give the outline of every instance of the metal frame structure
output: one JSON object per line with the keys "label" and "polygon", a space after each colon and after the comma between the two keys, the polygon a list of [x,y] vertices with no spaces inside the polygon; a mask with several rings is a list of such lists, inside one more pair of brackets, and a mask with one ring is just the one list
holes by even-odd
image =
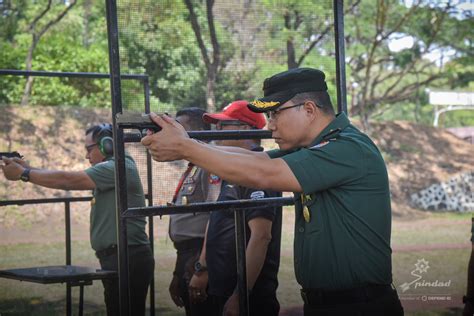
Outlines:
{"label": "metal frame structure", "polygon": [[[127,209],[127,196],[124,148],[124,127],[117,122],[116,115],[122,113],[121,84],[117,13],[117,5],[116,0],[105,0],[106,4],[110,75],[114,137],[114,151],[116,159],[115,169],[116,173],[116,193],[117,209],[119,272],[120,296],[120,310],[122,316],[131,315],[129,298],[130,298],[128,279],[129,275],[128,266],[128,252],[126,222],[128,218],[136,216],[151,216],[173,214],[187,212],[206,212],[226,208],[235,211],[238,272],[238,280],[240,315],[245,316],[249,314],[248,305],[248,295],[246,279],[244,214],[241,210],[251,208],[267,206],[280,206],[293,204],[293,198],[278,198],[255,200],[232,201],[208,203],[200,203],[183,206],[152,206]],[[344,45],[343,0],[333,0],[334,16],[337,83],[338,112],[347,112],[345,77],[345,62]],[[250,137],[237,133],[233,134],[234,139],[253,138],[268,138],[268,132],[261,131],[260,135],[254,135]],[[214,137],[223,137],[223,133],[219,131],[212,131]],[[192,135],[199,140],[199,135]],[[227,137],[232,133],[227,132]]]}
{"label": "metal frame structure", "polygon": [[[151,206],[140,208],[127,208],[127,201],[125,176],[124,143],[137,141],[137,138],[126,138],[123,132],[124,127],[117,124],[115,115],[122,112],[121,93],[121,80],[133,79],[143,82],[144,90],[145,112],[150,113],[150,97],[148,75],[121,75],[119,54],[117,12],[116,0],[106,0],[110,74],[33,71],[11,70],[0,70],[0,75],[55,77],[96,78],[110,79],[112,104],[112,112],[114,131],[114,141],[116,160],[116,189],[118,238],[119,274],[121,315],[131,315],[129,308],[128,252],[126,224],[127,218],[139,216],[149,216],[149,233],[152,252],[154,248],[153,237],[153,216],[158,216],[188,212],[196,213],[214,211],[222,209],[229,209],[235,211],[236,229],[239,300],[241,315],[248,315],[248,295],[246,279],[245,254],[245,219],[242,210],[251,208],[268,207],[278,207],[295,204],[292,198],[275,198],[256,200],[231,201],[207,203],[200,203],[184,206]],[[346,91],[344,40],[343,0],[333,0],[336,61],[336,79],[338,112],[347,112]],[[48,203],[65,203],[66,249],[66,264],[71,265],[71,242],[70,203],[74,202],[89,201],[91,197],[63,198],[0,201],[0,206]],[[198,132],[190,133],[191,137],[198,139],[232,139],[255,138],[271,138],[271,134],[267,131],[251,131],[247,133],[223,131],[213,131],[211,132]],[[148,205],[153,205],[151,161],[151,157],[147,153],[147,161]],[[67,283],[67,311],[68,315],[72,313],[71,295],[71,285]],[[154,315],[154,280],[150,286],[150,304],[151,315]]]}
{"label": "metal frame structure", "polygon": [[[66,241],[66,265],[71,265],[71,259],[70,210],[70,202],[87,201],[93,198],[91,196],[86,198],[58,198],[46,199],[20,200],[0,201],[0,206],[51,203],[56,203],[65,202],[65,209]],[[100,79],[108,79],[111,77],[109,74],[84,72],[61,72],[39,71],[31,71],[7,69],[0,69],[0,75],[21,76],[27,77],[29,76],[42,77],[77,78]],[[124,74],[119,77],[125,80],[137,80],[143,83],[143,87],[145,112],[150,112],[150,102],[149,79],[147,75],[139,74],[134,75],[130,74]],[[151,156],[147,153],[147,193],[146,197],[149,205],[153,205],[152,182]],[[149,236],[151,249],[154,250],[154,229],[153,216],[148,217],[149,229]],[[68,283],[66,296],[67,306],[67,315],[72,315],[71,296],[71,288]],[[150,309],[153,316],[155,303],[153,294],[150,297]],[[150,285],[150,292],[154,294],[154,279],[152,279]]]}
{"label": "metal frame structure", "polygon": [[[91,195],[86,197],[72,197],[58,198],[36,199],[10,200],[4,201],[0,201],[0,207],[4,206],[15,205],[21,206],[22,205],[41,204],[60,203],[64,203],[65,219],[65,249],[66,247],[65,264],[68,265],[72,265],[71,252],[71,227],[70,204],[76,202],[86,202],[92,199]],[[68,281],[66,284],[66,311],[67,315],[72,315],[72,298],[71,291],[72,285]],[[81,286],[81,297],[83,289]]]}

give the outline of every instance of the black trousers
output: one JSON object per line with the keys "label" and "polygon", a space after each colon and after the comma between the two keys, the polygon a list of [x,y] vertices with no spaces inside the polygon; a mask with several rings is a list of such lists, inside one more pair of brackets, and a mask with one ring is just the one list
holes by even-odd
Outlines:
{"label": "black trousers", "polygon": [[[277,299],[275,294],[271,295],[259,295],[252,293],[249,297],[249,316],[279,316],[280,305]],[[229,297],[223,296],[216,296],[212,295],[208,298],[212,305],[212,311],[208,316],[222,316],[225,304]]]}
{"label": "black trousers", "polygon": [[304,316],[345,316],[349,315],[354,316],[378,316],[382,315],[387,316],[400,316],[404,315],[404,311],[396,291],[394,289],[392,292],[368,301],[357,303],[346,304],[341,300],[340,304],[329,306],[311,306],[307,304],[304,304]]}
{"label": "black trousers", "polygon": [[208,300],[197,304],[190,303],[189,297],[188,286],[194,271],[194,264],[199,258],[202,247],[203,240],[201,238],[200,242],[190,243],[186,243],[192,247],[183,247],[183,243],[176,243],[175,246],[177,250],[177,256],[175,270],[175,274],[179,279],[179,294],[185,306],[186,316],[209,316],[210,314],[211,307]]}
{"label": "black trousers", "polygon": [[[138,246],[129,246],[128,255],[129,253],[129,278],[131,314],[135,316],[145,315],[146,299],[149,285],[153,277],[155,262],[149,245],[140,245]],[[105,302],[108,316],[113,316],[120,315],[119,310],[120,310],[119,303],[120,299],[119,294],[119,284],[118,279],[103,280]],[[115,252],[107,255],[99,256],[101,269],[118,271],[118,258],[116,250]]]}

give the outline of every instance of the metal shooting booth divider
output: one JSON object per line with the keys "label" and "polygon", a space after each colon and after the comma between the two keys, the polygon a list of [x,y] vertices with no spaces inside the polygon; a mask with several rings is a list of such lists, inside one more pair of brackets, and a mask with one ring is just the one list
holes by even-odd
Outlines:
{"label": "metal shooting booth divider", "polygon": [[[125,137],[124,130],[130,127],[117,121],[117,115],[123,113],[122,100],[120,66],[117,9],[117,0],[106,0],[107,26],[109,53],[110,79],[112,99],[112,112],[114,131],[114,150],[116,161],[116,190],[118,230],[119,236],[118,241],[119,271],[120,299],[120,311],[122,316],[131,315],[129,300],[130,296],[128,266],[128,252],[126,222],[128,218],[148,216],[159,216],[186,212],[191,213],[214,211],[225,209],[234,210],[236,225],[236,248],[240,315],[249,315],[248,304],[248,295],[246,277],[244,214],[240,210],[261,207],[274,207],[294,204],[293,198],[269,198],[257,200],[243,200],[207,203],[197,203],[184,206],[153,206],[134,208],[127,208],[127,197],[124,142],[138,142],[139,138]],[[344,47],[343,0],[333,0],[334,26],[335,34],[336,69],[338,112],[347,112],[344,62],[345,58]],[[216,139],[271,138],[271,133],[267,131],[206,131],[202,132],[189,132],[190,137],[198,139]],[[148,164],[150,157],[148,153]]]}
{"label": "metal shooting booth divider", "polygon": [[[39,267],[20,269],[12,269],[0,271],[0,277],[43,284],[66,283],[66,315],[72,315],[72,301],[71,288],[74,286],[80,286],[79,307],[79,315],[83,315],[83,306],[84,286],[91,285],[93,280],[98,280],[110,277],[117,277],[116,273],[104,273],[93,271],[86,267],[72,266],[71,233],[71,203],[83,202],[87,202],[91,200],[91,196],[85,197],[70,197],[54,198],[10,200],[0,201],[0,207],[12,205],[22,205],[64,203],[65,217],[65,266]],[[21,76],[25,77],[29,76],[40,77],[65,78],[104,79],[109,79],[111,75],[102,73],[66,72],[36,71],[30,71],[6,69],[0,69],[0,76]],[[145,103],[145,112],[150,112],[149,91],[149,79],[147,75],[120,75],[123,80],[136,80],[142,83]],[[150,206],[153,204],[153,199],[151,179],[151,164],[148,160],[146,173],[148,185],[146,197]],[[153,250],[153,217],[149,216],[149,235],[151,246]],[[152,315],[154,315],[154,297],[152,294],[150,300]],[[154,280],[152,279],[150,286],[151,293],[154,293]]]}

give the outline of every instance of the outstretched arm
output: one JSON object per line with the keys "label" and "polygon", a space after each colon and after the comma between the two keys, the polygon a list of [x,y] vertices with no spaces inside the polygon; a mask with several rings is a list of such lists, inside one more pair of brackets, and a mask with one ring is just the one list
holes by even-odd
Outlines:
{"label": "outstretched arm", "polygon": [[[40,169],[32,168],[29,175],[30,179],[29,182],[42,186],[55,189],[72,190],[93,190],[96,186],[93,180],[83,171],[64,171]],[[14,159],[3,158],[4,165],[1,168],[5,176],[8,180],[15,181],[19,180],[21,175],[26,168],[24,167],[22,163],[12,160]]]}
{"label": "outstretched arm", "polygon": [[159,116],[151,114],[153,121],[163,129],[159,132],[142,138],[142,143],[150,152],[154,160],[161,161],[169,161],[185,159],[206,170],[224,179],[229,182],[248,187],[279,191],[302,192],[300,185],[290,168],[283,159],[272,159],[264,153],[260,153],[237,150],[230,150],[226,147],[222,148],[199,142],[189,138],[184,128],[168,116]]}

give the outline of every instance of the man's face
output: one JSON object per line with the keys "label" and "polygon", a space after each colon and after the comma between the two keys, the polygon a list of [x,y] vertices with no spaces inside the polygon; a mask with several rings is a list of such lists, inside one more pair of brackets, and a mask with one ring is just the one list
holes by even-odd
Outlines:
{"label": "man's face", "polygon": [[86,135],[85,142],[86,155],[86,159],[88,159],[91,165],[95,165],[98,163],[102,162],[105,158],[100,151],[98,145],[93,141],[92,137],[92,133],[90,133]]}
{"label": "man's face", "polygon": [[[217,130],[235,130],[250,129],[250,126],[246,124],[236,120],[237,121],[221,121],[217,122],[216,127]],[[243,147],[244,140],[234,140],[230,139],[232,140],[217,140],[215,141],[216,145],[221,146]]]}
{"label": "man's face", "polygon": [[275,140],[281,150],[287,150],[302,147],[307,136],[309,126],[308,118],[304,109],[304,103],[294,103],[290,100],[274,111],[270,111],[266,113],[268,120],[268,129],[272,132],[272,136]]}

